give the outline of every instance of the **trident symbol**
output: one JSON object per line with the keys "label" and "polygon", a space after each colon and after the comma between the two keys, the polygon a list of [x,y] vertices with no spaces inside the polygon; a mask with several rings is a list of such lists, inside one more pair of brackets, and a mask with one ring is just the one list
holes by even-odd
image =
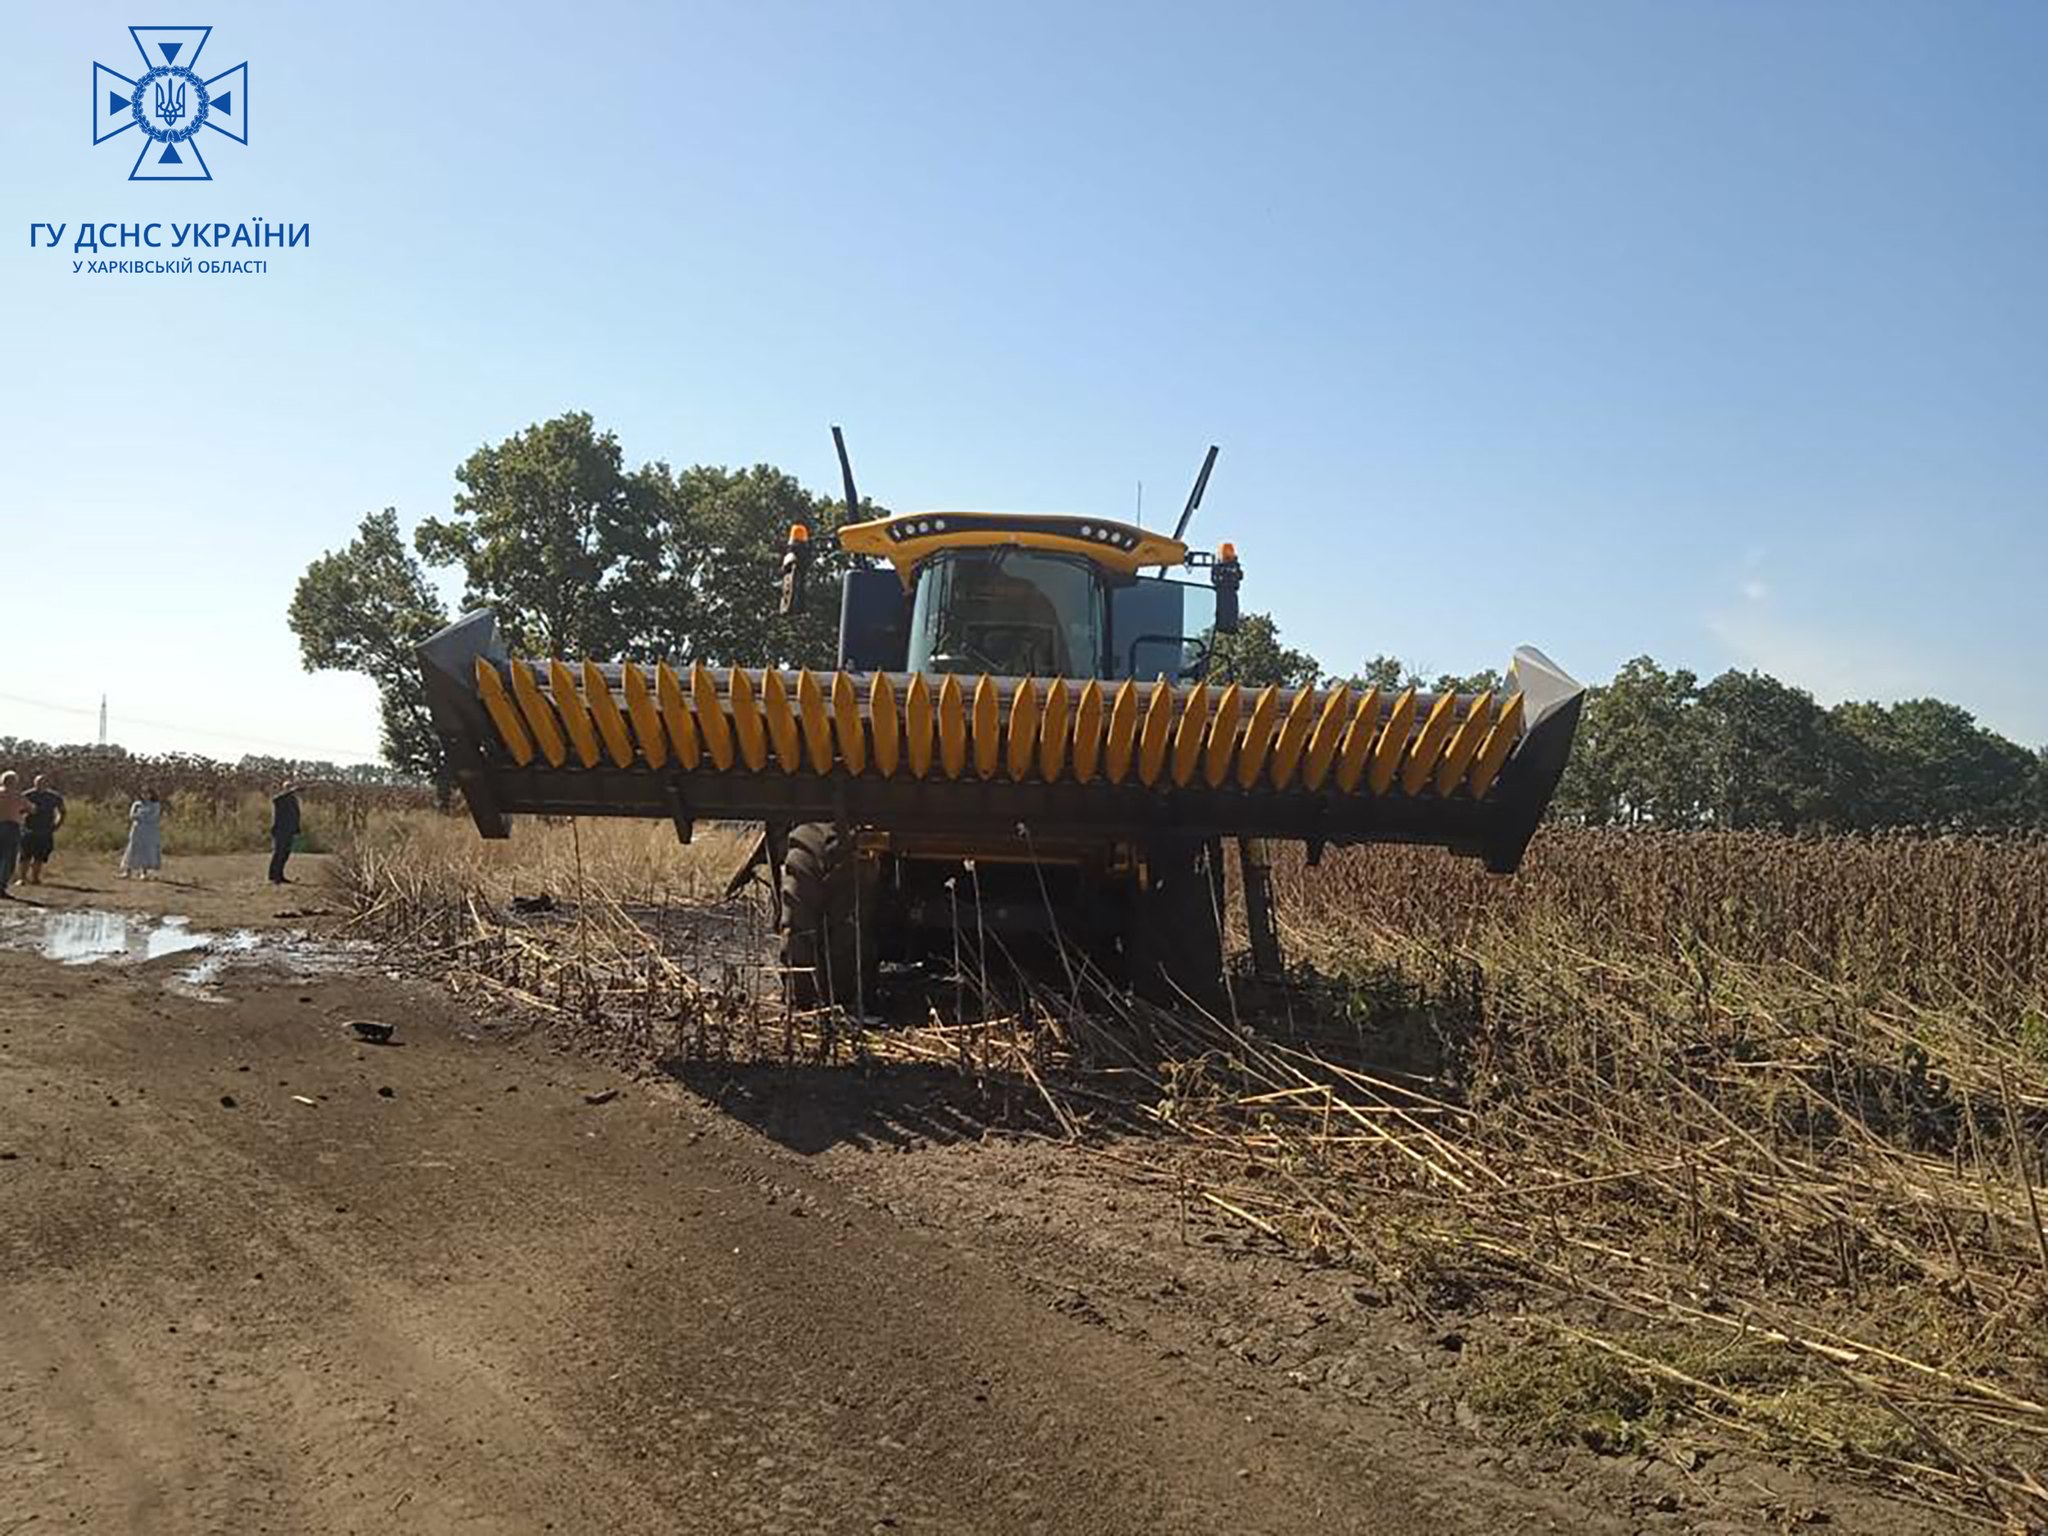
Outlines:
{"label": "trident symbol", "polygon": [[186,109],[186,86],[181,82],[172,90],[168,90],[163,82],[159,81],[155,87],[155,105],[157,114],[167,126],[175,126],[184,114]]}

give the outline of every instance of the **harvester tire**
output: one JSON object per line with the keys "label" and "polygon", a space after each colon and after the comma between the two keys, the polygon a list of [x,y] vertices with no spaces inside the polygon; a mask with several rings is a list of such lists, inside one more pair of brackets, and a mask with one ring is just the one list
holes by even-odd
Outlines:
{"label": "harvester tire", "polygon": [[856,1011],[871,1002],[876,982],[878,949],[874,903],[864,900],[856,850],[850,835],[832,823],[804,823],[791,828],[781,870],[781,959],[786,1000],[792,1008],[805,1010],[839,1005]]}
{"label": "harvester tire", "polygon": [[1168,1007],[1193,1004],[1217,1014],[1226,1006],[1222,977],[1223,957],[1215,886],[1200,842],[1155,845],[1147,854],[1148,880],[1136,894],[1132,924],[1126,942],[1132,987],[1141,995]]}

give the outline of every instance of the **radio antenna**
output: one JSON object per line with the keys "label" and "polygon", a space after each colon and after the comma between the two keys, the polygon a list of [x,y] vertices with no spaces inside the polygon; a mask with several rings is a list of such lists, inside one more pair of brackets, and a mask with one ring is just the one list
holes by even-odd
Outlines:
{"label": "radio antenna", "polygon": [[841,428],[836,424],[830,427],[840,465],[847,510],[847,521],[858,521],[860,503],[848,452]]}
{"label": "radio antenna", "polygon": [[1194,515],[1199,508],[1212,470],[1219,452],[1219,446],[1212,444],[1209,448],[1183,511],[1173,531],[1173,539],[1178,542],[1182,539]]}

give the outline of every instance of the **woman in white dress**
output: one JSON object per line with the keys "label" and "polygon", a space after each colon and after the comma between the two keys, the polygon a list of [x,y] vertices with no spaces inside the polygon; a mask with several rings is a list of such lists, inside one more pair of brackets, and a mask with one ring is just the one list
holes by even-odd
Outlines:
{"label": "woman in white dress", "polygon": [[123,878],[145,879],[161,868],[161,829],[162,803],[154,788],[144,790],[142,798],[133,803],[130,810],[130,832],[119,872]]}

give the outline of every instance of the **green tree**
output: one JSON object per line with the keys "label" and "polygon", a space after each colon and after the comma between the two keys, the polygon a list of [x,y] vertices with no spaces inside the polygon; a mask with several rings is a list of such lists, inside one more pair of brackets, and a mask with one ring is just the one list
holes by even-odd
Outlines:
{"label": "green tree", "polygon": [[1696,825],[1707,818],[1709,801],[1703,716],[1697,707],[1697,677],[1685,669],[1666,671],[1650,657],[1629,661],[1607,686],[1589,690],[1569,765],[1554,804],[1560,817],[1589,822],[1649,822],[1672,826]]}
{"label": "green tree", "polygon": [[1500,689],[1503,679],[1500,672],[1488,668],[1471,674],[1442,673],[1431,681],[1397,656],[1381,653],[1370,658],[1359,671],[1343,680],[1354,690],[1377,688],[1383,693],[1398,693],[1407,689],[1438,692],[1477,693]]}
{"label": "green tree", "polygon": [[1702,687],[1697,698],[1705,758],[1704,791],[1708,818],[1722,827],[1791,830],[1853,823],[1866,778],[1863,753],[1811,695],[1762,673],[1729,670]]}
{"label": "green tree", "polygon": [[1595,753],[1593,748],[1604,689],[1601,685],[1588,685],[1570,756],[1546,814],[1552,820],[1585,825],[1606,825],[1618,819],[1621,792],[1617,777],[1619,767],[1612,753]]}
{"label": "green tree", "polygon": [[1246,689],[1271,685],[1298,687],[1314,685],[1322,675],[1319,662],[1308,653],[1282,645],[1277,624],[1267,613],[1243,613],[1237,633],[1209,636],[1208,676],[1215,681],[1236,681]]}
{"label": "green tree", "polygon": [[1423,678],[1399,658],[1388,654],[1379,654],[1368,660],[1359,672],[1345,680],[1354,689],[1376,688],[1388,693],[1397,693],[1408,688],[1421,689],[1424,685]]}
{"label": "green tree", "polygon": [[1499,690],[1503,684],[1503,674],[1497,670],[1488,668],[1469,674],[1440,674],[1431,685],[1434,691],[1473,694]]}
{"label": "green tree", "polygon": [[589,413],[567,413],[472,454],[455,472],[460,486],[452,518],[422,522],[416,537],[418,552],[434,565],[459,564],[465,576],[465,606],[492,606],[510,645],[529,654],[570,658],[612,656],[630,637],[620,631],[620,588],[628,566],[649,562],[647,507],[632,491],[615,434],[597,431]]}
{"label": "green tree", "polygon": [[[619,618],[629,648],[639,654],[718,664],[780,664],[824,668],[837,664],[838,582],[847,562],[829,536],[843,518],[843,505],[812,496],[790,475],[765,464],[742,470],[699,465],[678,473],[657,462],[634,472],[632,495],[646,510],[646,535],[639,557],[629,563]],[[811,533],[807,605],[803,613],[778,615],[781,568],[791,525],[803,524]],[[878,515],[864,504],[863,516]]]}
{"label": "green tree", "polygon": [[392,766],[433,779],[445,791],[447,779],[440,742],[427,711],[415,648],[448,622],[444,608],[400,535],[396,511],[390,508],[366,516],[350,545],[314,559],[298,583],[288,611],[288,623],[299,641],[303,666],[309,671],[352,671],[367,675],[378,687],[383,751]]}
{"label": "green tree", "polygon": [[2029,824],[2038,762],[2036,755],[1979,725],[1966,710],[1938,699],[1922,698],[1885,706],[1867,702],[1840,704],[1833,713],[1841,728],[1859,743],[1870,759],[1871,773],[1862,808],[1864,824],[1962,829],[2014,827]]}

